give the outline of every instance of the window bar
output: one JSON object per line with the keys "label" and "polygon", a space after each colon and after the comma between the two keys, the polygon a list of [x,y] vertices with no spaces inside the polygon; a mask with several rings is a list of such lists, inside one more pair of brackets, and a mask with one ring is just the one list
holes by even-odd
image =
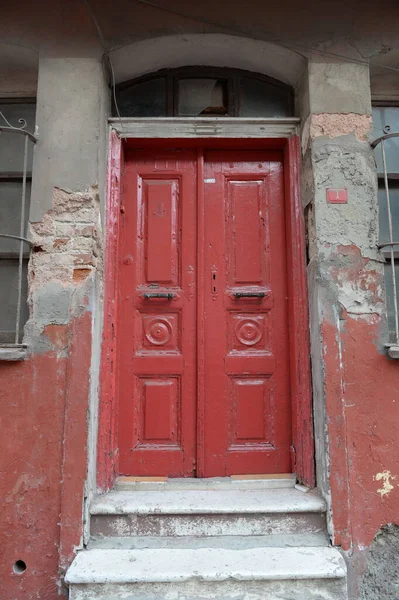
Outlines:
{"label": "window bar", "polygon": [[19,344],[20,334],[21,307],[22,303],[22,286],[23,264],[23,255],[24,243],[23,239],[25,226],[26,194],[27,165],[28,155],[28,136],[25,135],[24,144],[23,176],[22,185],[21,210],[20,225],[20,236],[19,251],[18,274],[18,285],[17,308],[16,323],[15,344]]}
{"label": "window bar", "polygon": [[0,238],[19,240],[18,269],[17,299],[16,322],[16,326],[14,339],[17,346],[20,342],[20,335],[22,300],[23,274],[24,244],[32,245],[30,241],[24,236],[25,232],[26,199],[28,174],[27,170],[28,164],[29,141],[36,143],[37,139],[35,134],[25,130],[27,123],[24,118],[19,119],[20,127],[15,127],[9,122],[1,110],[0,115],[5,124],[0,124],[0,133],[7,132],[24,135],[24,148],[23,163],[22,182],[20,228],[20,236],[15,235],[0,233]]}
{"label": "window bar", "polygon": [[397,346],[399,342],[399,326],[398,303],[396,288],[396,281],[395,264],[394,249],[393,230],[390,198],[388,178],[384,140],[381,140],[381,146],[384,180],[384,184],[386,199],[388,218],[388,223],[390,246],[391,269],[392,273],[393,300],[394,306],[395,330],[395,342]]}

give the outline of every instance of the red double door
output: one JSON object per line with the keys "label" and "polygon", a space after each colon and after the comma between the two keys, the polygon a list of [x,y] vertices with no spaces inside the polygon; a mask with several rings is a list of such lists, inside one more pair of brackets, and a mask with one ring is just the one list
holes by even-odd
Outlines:
{"label": "red double door", "polygon": [[287,298],[286,247],[284,207],[283,170],[280,153],[267,151],[173,150],[128,152],[125,162],[120,260],[119,355],[119,429],[120,473],[141,476],[202,477],[290,472],[291,434]]}

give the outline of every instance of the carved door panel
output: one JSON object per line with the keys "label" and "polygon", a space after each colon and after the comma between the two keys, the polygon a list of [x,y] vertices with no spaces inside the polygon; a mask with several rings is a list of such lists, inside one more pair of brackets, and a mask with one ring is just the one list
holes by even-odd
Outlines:
{"label": "carved door panel", "polygon": [[197,191],[195,151],[136,151],[128,154],[125,163],[120,263],[119,370],[119,408],[120,473],[141,476],[193,476],[195,471],[196,383],[196,204]]}
{"label": "carved door panel", "polygon": [[220,476],[234,474],[290,472],[290,449],[291,445],[287,313],[287,295],[283,173],[280,153],[267,151],[206,151],[204,155],[194,150],[149,150],[128,152],[125,162],[119,272],[120,295],[118,336],[120,473],[141,476]]}
{"label": "carved door panel", "polygon": [[279,153],[246,151],[209,151],[205,153],[204,176],[204,209],[205,219],[204,260],[205,264],[204,323],[204,393],[205,399],[204,422],[204,476],[217,476],[237,474],[290,472],[290,420],[289,355],[288,343],[286,255],[282,161]]}

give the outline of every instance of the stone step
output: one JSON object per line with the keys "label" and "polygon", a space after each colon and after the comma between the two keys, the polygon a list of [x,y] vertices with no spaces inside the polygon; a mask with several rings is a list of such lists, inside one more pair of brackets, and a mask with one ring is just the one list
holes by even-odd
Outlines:
{"label": "stone step", "polygon": [[228,600],[331,600],[347,600],[345,562],[337,549],[320,547],[270,548],[262,547],[247,549],[214,548],[117,550],[96,549],[81,551],[76,557],[66,575],[66,581],[70,588],[70,600]]}
{"label": "stone step", "polygon": [[174,537],[164,536],[157,537],[149,536],[111,537],[91,537],[88,543],[88,549],[98,548],[103,549],[141,549],[162,548],[189,549],[201,547],[216,548],[247,549],[261,547],[296,547],[300,545],[306,547],[329,546],[330,540],[326,530],[314,533],[294,534],[278,534],[267,536],[263,535],[257,536],[185,536]]}
{"label": "stone step", "polygon": [[220,536],[243,535],[248,536],[271,535],[309,534],[325,531],[325,501],[313,492],[306,493],[294,488],[286,489],[246,490],[190,490],[163,492],[151,491],[113,492],[97,497],[91,505],[91,536],[96,537],[161,536]]}

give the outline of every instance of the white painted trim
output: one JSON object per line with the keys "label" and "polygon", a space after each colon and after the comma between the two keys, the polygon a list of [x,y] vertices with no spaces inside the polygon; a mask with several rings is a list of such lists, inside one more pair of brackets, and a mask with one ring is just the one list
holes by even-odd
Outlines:
{"label": "white painted trim", "polygon": [[160,138],[249,138],[261,139],[276,138],[288,138],[297,133],[300,122],[299,118],[200,118],[169,117],[151,118],[125,118],[110,118],[109,123],[117,131],[121,138],[145,138],[149,139]]}

